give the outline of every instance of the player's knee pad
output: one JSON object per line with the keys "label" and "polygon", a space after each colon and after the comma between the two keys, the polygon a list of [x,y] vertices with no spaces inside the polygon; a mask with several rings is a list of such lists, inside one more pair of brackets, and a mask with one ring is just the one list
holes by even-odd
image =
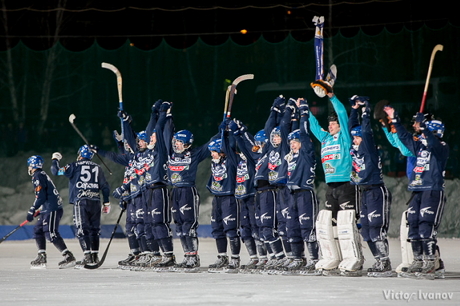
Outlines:
{"label": "player's knee pad", "polygon": [[318,214],[316,221],[316,233],[318,241],[321,254],[321,258],[316,264],[316,269],[323,269],[328,270],[337,268],[337,267],[341,260],[341,256],[340,249],[338,246],[337,236],[337,232],[336,227],[332,227],[332,211],[328,210],[321,210]]}
{"label": "player's knee pad", "polygon": [[362,265],[364,260],[362,253],[361,238],[356,225],[355,220],[355,210],[343,210],[338,212],[337,223],[337,229],[340,247],[343,259],[339,265],[339,269],[345,271],[354,271],[362,269]]}

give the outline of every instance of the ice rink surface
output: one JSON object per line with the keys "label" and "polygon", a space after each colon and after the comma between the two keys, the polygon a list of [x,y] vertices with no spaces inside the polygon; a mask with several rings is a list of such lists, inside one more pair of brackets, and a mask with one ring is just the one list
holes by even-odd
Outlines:
{"label": "ice rink surface", "polygon": [[[284,305],[405,305],[460,305],[460,239],[440,239],[439,244],[446,269],[446,279],[420,280],[400,278],[384,278],[325,276],[296,276],[249,274],[182,273],[176,272],[166,273],[131,271],[117,269],[117,262],[128,256],[127,239],[113,239],[105,262],[98,270],[58,269],[57,264],[62,258],[58,251],[48,243],[48,267],[43,270],[31,270],[29,263],[37,256],[34,240],[6,241],[0,244],[0,305],[40,306],[75,305]],[[200,238],[200,248],[201,264],[204,268],[215,261],[216,249],[213,238]],[[399,241],[392,239],[389,244],[393,269],[399,264],[401,259]],[[69,249],[75,254],[77,260],[82,259],[82,252],[76,239],[66,240]],[[183,257],[179,241],[174,239],[176,259],[179,263]],[[365,270],[373,264],[373,259],[367,247],[364,251],[366,259]],[[243,244],[242,249],[242,264],[249,259]],[[109,239],[101,239],[101,256],[106,247]]]}

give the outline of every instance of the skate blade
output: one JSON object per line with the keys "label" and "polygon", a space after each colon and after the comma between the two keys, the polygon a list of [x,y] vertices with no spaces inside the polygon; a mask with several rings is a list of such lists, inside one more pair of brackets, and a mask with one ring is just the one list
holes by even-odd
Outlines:
{"label": "skate blade", "polygon": [[239,269],[239,273],[242,274],[259,274],[259,270],[257,269]]}
{"label": "skate blade", "polygon": [[300,270],[292,270],[288,271],[282,271],[281,275],[286,276],[300,276]]}
{"label": "skate blade", "polygon": [[236,269],[224,269],[224,272],[228,274],[235,274],[239,273],[239,269],[238,268]]}
{"label": "skate blade", "polygon": [[153,270],[155,272],[161,273],[172,272],[176,272],[174,267],[154,267]]}
{"label": "skate blade", "polygon": [[341,276],[350,277],[361,277],[362,275],[362,271],[341,271],[340,274]]}
{"label": "skate blade", "polygon": [[260,271],[260,274],[269,275],[276,275],[281,273],[285,271],[281,271],[274,269],[265,269]]}
{"label": "skate blade", "polygon": [[322,275],[322,271],[318,270],[300,270],[299,273],[299,275],[306,276],[320,276]]}
{"label": "skate blade", "polygon": [[434,273],[425,273],[417,272],[416,271],[415,276],[417,279],[421,279],[434,280],[436,277]]}
{"label": "skate blade", "polygon": [[186,273],[201,273],[202,271],[200,267],[195,267],[193,268],[183,268],[183,272]]}
{"label": "skate blade", "polygon": [[324,276],[341,276],[341,272],[337,269],[333,269],[331,270],[320,270],[321,274]]}
{"label": "skate blade", "polygon": [[398,275],[399,274],[393,271],[387,271],[385,272],[368,272],[367,275],[369,277],[374,277],[378,278],[383,277],[397,277]]}
{"label": "skate blade", "polygon": [[75,262],[71,262],[71,263],[64,264],[59,266],[59,269],[65,269],[74,267],[76,264]]}
{"label": "skate blade", "polygon": [[32,265],[31,264],[30,269],[37,270],[46,269],[46,264],[42,264],[40,265]]}
{"label": "skate blade", "polygon": [[223,268],[208,268],[208,273],[223,273],[225,272]]}

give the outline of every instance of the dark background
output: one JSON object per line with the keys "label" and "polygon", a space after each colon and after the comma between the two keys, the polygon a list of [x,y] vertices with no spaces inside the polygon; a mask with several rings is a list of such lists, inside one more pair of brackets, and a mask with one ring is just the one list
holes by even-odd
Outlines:
{"label": "dark background", "polygon": [[[307,41],[311,39],[313,28],[311,20],[314,15],[323,15],[326,19],[324,37],[331,37],[339,32],[343,35],[352,37],[360,31],[370,35],[379,33],[384,29],[396,33],[404,28],[415,30],[425,25],[431,28],[440,28],[448,23],[459,25],[460,20],[457,16],[452,2],[415,1],[411,0],[359,1],[315,1],[293,2],[267,1],[188,1],[183,5],[184,1],[50,1],[9,0],[1,2],[2,15],[0,16],[3,26],[0,30],[0,50],[15,46],[20,39],[28,46],[36,50],[43,50],[50,47],[58,41],[69,50],[77,51],[89,48],[94,42],[106,49],[116,49],[125,43],[127,39],[137,47],[144,50],[155,49],[163,39],[169,44],[177,48],[185,48],[195,43],[199,37],[209,45],[220,45],[230,38],[238,44],[250,44],[262,36],[270,42],[281,42],[290,32],[297,41]],[[239,32],[243,29],[249,31],[244,35]]]}

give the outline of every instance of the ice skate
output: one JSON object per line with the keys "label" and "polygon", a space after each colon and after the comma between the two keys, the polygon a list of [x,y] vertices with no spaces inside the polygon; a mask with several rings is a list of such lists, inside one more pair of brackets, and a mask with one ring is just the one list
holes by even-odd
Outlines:
{"label": "ice skate", "polygon": [[118,268],[123,269],[129,269],[129,266],[131,262],[135,261],[138,257],[138,255],[130,254],[129,254],[127,258],[122,260],[118,262]]}
{"label": "ice skate", "polygon": [[421,271],[423,264],[423,260],[420,259],[422,258],[417,258],[413,260],[413,262],[407,268],[403,268],[401,272],[399,273],[398,274],[399,277],[412,278],[417,278],[415,275],[416,272],[421,272]]}
{"label": "ice skate", "polygon": [[438,256],[436,256],[435,265],[435,272],[434,272],[436,280],[437,279],[444,279],[445,277],[445,268],[444,263],[440,257]]}
{"label": "ice skate", "polygon": [[139,271],[153,271],[158,263],[162,261],[162,256],[158,254],[151,254],[151,255],[147,261],[141,265],[142,266],[136,269]]}
{"label": "ice skate", "polygon": [[269,260],[264,267],[264,269],[260,272],[263,274],[273,275],[282,273],[282,269],[281,269],[287,258],[283,257],[284,258],[278,258],[278,260],[275,256],[275,258]]}
{"label": "ice skate", "polygon": [[162,257],[161,261],[155,264],[153,268],[153,271],[158,272],[174,272],[174,269],[173,269],[176,264],[175,255],[171,254],[167,254]]}
{"label": "ice skate", "polygon": [[187,273],[197,273],[201,272],[200,265],[200,259],[199,255],[189,255],[185,265],[184,272]]}
{"label": "ice skate", "polygon": [[259,262],[259,259],[256,257],[251,257],[248,263],[244,265],[241,265],[239,272],[245,274],[251,274],[256,272],[254,271],[256,268],[256,267]]}
{"label": "ice skate", "polygon": [[342,261],[339,266],[340,274],[341,276],[352,277],[358,277],[362,276],[363,260],[355,260],[351,259],[347,261]]}
{"label": "ice skate", "polygon": [[84,266],[88,264],[92,264],[92,257],[90,253],[85,253],[83,259],[78,261],[76,261],[76,263],[74,267],[76,269],[83,269]]}
{"label": "ice skate", "polygon": [[260,274],[262,270],[263,271],[265,266],[269,260],[267,257],[261,257],[263,258],[259,258],[259,260],[257,264],[255,265],[255,269],[251,270],[254,272],[252,273]]}
{"label": "ice skate", "polygon": [[310,262],[300,269],[299,274],[301,275],[314,276],[318,276],[322,275],[322,272],[320,270],[316,269],[316,265],[318,261],[318,259],[313,259],[315,260],[310,260]]}
{"label": "ice skate", "polygon": [[396,277],[397,273],[393,271],[392,270],[391,264],[390,260],[388,258],[384,259],[381,259],[383,260],[378,259],[371,268],[368,269],[367,274],[368,277]]}
{"label": "ice skate", "polygon": [[225,267],[228,265],[229,261],[228,256],[224,255],[218,255],[217,258],[216,262],[213,264],[209,265],[208,270],[209,273],[222,273]]}
{"label": "ice skate", "polygon": [[100,262],[99,261],[98,253],[91,253],[92,264],[90,265],[96,265]]}
{"label": "ice skate", "polygon": [[67,252],[63,254],[64,258],[63,260],[58,263],[59,269],[64,269],[74,267],[76,263],[76,260],[72,253],[69,251],[67,251]]}
{"label": "ice skate", "polygon": [[435,260],[433,259],[427,259],[423,261],[422,269],[421,267],[420,272],[415,272],[414,274],[417,279],[426,279],[433,280],[436,278],[435,275],[436,268],[435,265]]}
{"label": "ice skate", "polygon": [[31,269],[46,269],[47,260],[47,256],[46,253],[42,252],[39,252],[41,253],[38,253],[36,258],[32,261],[31,262]]}
{"label": "ice skate", "polygon": [[225,273],[227,273],[234,274],[239,272],[240,262],[240,258],[239,256],[237,257],[232,256],[230,259],[228,264],[226,268],[224,269]]}
{"label": "ice skate", "polygon": [[301,258],[298,258],[290,260],[288,265],[284,265],[283,268],[284,272],[281,274],[286,275],[299,275],[300,270],[305,266],[305,260],[304,260]]}
{"label": "ice skate", "polygon": [[143,252],[145,253],[141,253],[139,257],[136,261],[131,262],[130,266],[130,270],[134,271],[138,271],[145,270],[145,269],[147,265],[150,261],[152,256],[153,256],[153,253],[149,252]]}

